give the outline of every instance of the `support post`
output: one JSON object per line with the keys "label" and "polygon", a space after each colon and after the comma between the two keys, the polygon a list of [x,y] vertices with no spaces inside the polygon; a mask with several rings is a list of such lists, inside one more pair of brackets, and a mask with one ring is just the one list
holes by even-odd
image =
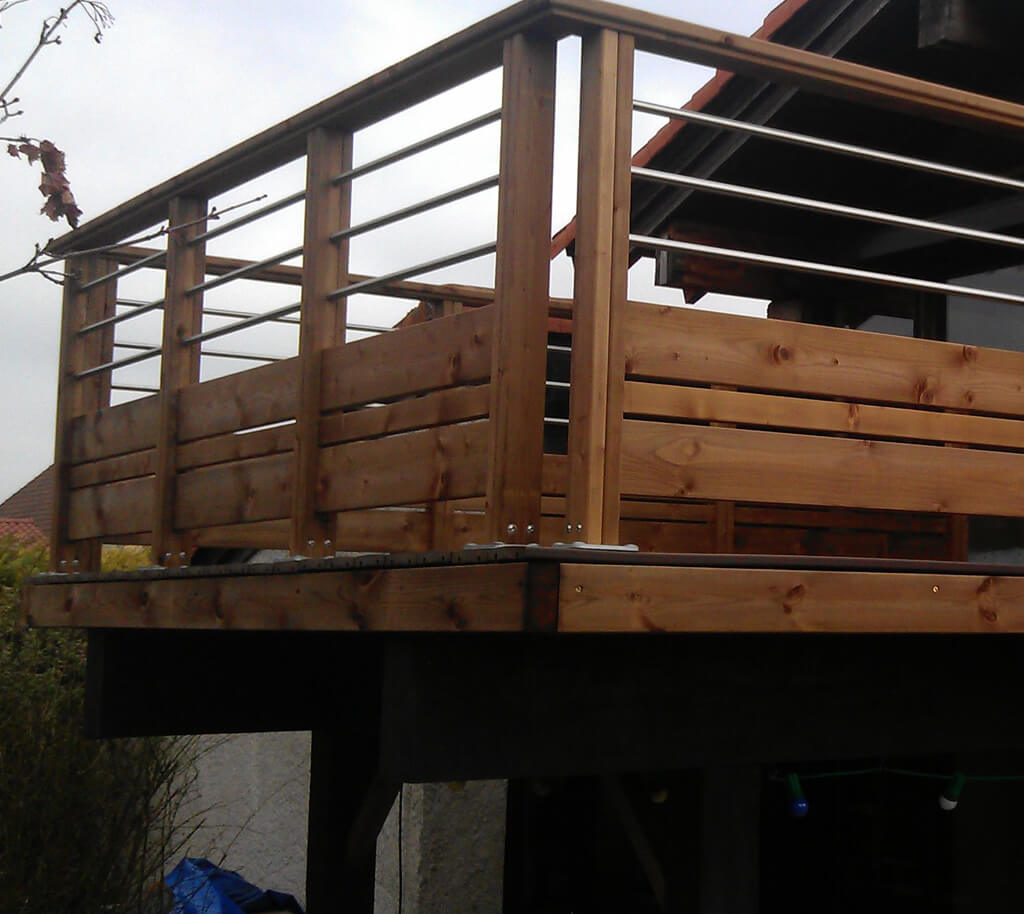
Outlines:
{"label": "support post", "polygon": [[580,125],[568,462],[567,536],[593,543],[618,543],[619,460],[624,376],[621,324],[627,293],[632,97],[633,38],[605,29],[583,36]]}
{"label": "support post", "polygon": [[298,355],[299,389],[295,431],[295,450],[290,547],[293,554],[311,556],[332,555],[334,534],[329,517],[317,511],[321,385],[321,356],[323,349],[344,344],[347,307],[346,299],[329,300],[328,294],[347,283],[349,244],[347,239],[332,243],[330,235],[350,226],[351,182],[332,183],[334,176],[352,167],[352,135],[317,127],[307,136],[307,165],[301,306]]}
{"label": "support post", "polygon": [[79,292],[79,286],[115,270],[116,262],[98,255],[69,258],[65,265],[66,273],[62,312],[55,448],[55,497],[50,540],[51,569],[57,571],[76,571],[99,570],[101,542],[95,540],[74,542],[70,539],[69,518],[70,427],[73,419],[110,406],[110,372],[102,372],[82,381],[73,377],[78,371],[111,361],[113,354],[113,328],[93,332],[83,337],[78,334],[83,326],[114,315],[116,306],[116,279],[83,292]]}
{"label": "support post", "polygon": [[154,493],[152,553],[155,563],[172,567],[187,563],[190,548],[187,537],[175,528],[177,426],[179,394],[182,388],[198,382],[200,377],[200,348],[198,344],[185,344],[183,339],[202,330],[203,293],[187,294],[189,288],[204,281],[205,273],[205,243],[190,245],[189,240],[206,230],[207,201],[203,198],[177,197],[170,202],[167,249],[160,380],[160,398]]}
{"label": "support post", "polygon": [[703,811],[700,896],[700,914],[756,914],[759,909],[759,846],[761,775],[757,766],[717,766],[705,768]]}
{"label": "support post", "polygon": [[550,265],[550,240],[554,126],[555,40],[546,36],[517,34],[505,42],[495,292],[495,321],[490,404],[490,462],[487,492],[487,527],[490,540],[525,542],[540,535],[543,428]]}

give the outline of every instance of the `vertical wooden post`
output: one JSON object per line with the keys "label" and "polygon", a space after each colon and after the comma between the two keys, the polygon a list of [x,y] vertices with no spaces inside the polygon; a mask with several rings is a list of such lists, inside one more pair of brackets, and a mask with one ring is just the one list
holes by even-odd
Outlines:
{"label": "vertical wooden post", "polygon": [[190,240],[205,230],[206,199],[179,196],[170,202],[166,266],[160,381],[160,401],[154,493],[152,553],[155,563],[174,566],[186,563],[190,547],[186,536],[175,529],[177,423],[179,394],[182,388],[200,381],[200,345],[181,342],[185,338],[202,330],[202,293],[187,295],[188,288],[203,282],[205,275],[205,243],[189,245]]}
{"label": "vertical wooden post", "polygon": [[624,372],[620,325],[627,291],[633,38],[606,29],[584,36],[581,72],[581,98],[570,404],[567,510],[567,536],[595,543],[618,541],[618,460]]}
{"label": "vertical wooden post", "polygon": [[495,319],[490,412],[490,461],[487,498],[487,527],[490,540],[525,542],[539,535],[544,405],[550,266],[550,241],[554,127],[555,41],[550,37],[518,34],[506,41],[504,51],[502,123],[495,286]]}
{"label": "vertical wooden post", "polygon": [[351,182],[331,183],[334,177],[352,167],[352,134],[317,128],[308,134],[301,319],[299,337],[299,392],[296,416],[291,538],[291,553],[314,556],[333,553],[333,532],[328,517],[317,512],[322,349],[345,343],[346,299],[329,300],[329,293],[347,284],[349,241],[332,242],[329,235],[350,226]]}
{"label": "vertical wooden post", "polygon": [[69,514],[70,424],[76,417],[93,413],[109,405],[110,391],[110,372],[103,372],[81,381],[73,376],[78,372],[112,360],[113,329],[98,330],[84,336],[78,334],[82,327],[113,315],[116,307],[116,281],[110,281],[84,292],[78,291],[81,285],[113,271],[117,265],[106,257],[94,256],[69,258],[66,264],[61,330],[55,453],[55,497],[50,540],[51,569],[61,571],[98,570],[100,559],[100,541],[71,542],[69,532]]}
{"label": "vertical wooden post", "polygon": [[756,766],[706,767],[704,775],[700,894],[699,911],[703,914],[755,914],[759,909],[759,883],[761,774]]}

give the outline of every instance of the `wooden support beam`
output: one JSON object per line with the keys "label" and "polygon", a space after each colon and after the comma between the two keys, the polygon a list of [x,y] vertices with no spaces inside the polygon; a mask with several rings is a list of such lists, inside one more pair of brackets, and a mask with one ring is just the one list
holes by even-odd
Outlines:
{"label": "wooden support beam", "polygon": [[152,550],[154,561],[160,564],[172,566],[186,563],[191,549],[187,537],[178,531],[175,523],[179,397],[183,389],[200,381],[200,346],[181,342],[202,329],[202,293],[187,295],[187,289],[203,281],[205,274],[205,243],[190,245],[190,240],[205,230],[207,199],[176,197],[170,203],[168,245],[160,378],[159,413],[153,510],[152,515],[153,533]]}
{"label": "wooden support beam", "polygon": [[346,299],[330,300],[329,293],[347,284],[349,244],[347,238],[335,243],[329,236],[350,226],[351,182],[333,183],[332,178],[352,167],[352,134],[316,128],[308,136],[301,321],[299,335],[299,389],[295,430],[295,465],[292,492],[291,550],[293,554],[320,556],[334,553],[330,518],[317,511],[317,490],[320,458],[319,431],[323,350],[345,344]]}
{"label": "wooden support beam", "polygon": [[705,769],[704,776],[700,892],[700,914],[757,914],[759,907],[759,883],[761,774],[758,766],[717,766]]}
{"label": "wooden support beam", "polygon": [[[342,911],[353,914],[373,914],[377,835],[401,786],[400,782],[384,777],[379,770],[380,694],[371,687],[370,694],[360,696],[361,708],[345,710],[345,732],[319,729],[312,732],[307,852],[306,907],[309,914],[331,914]],[[356,715],[359,738],[351,739],[353,710]]]}
{"label": "wooden support beam", "polygon": [[[621,403],[624,366],[620,372],[621,313],[626,301],[628,264],[629,162],[632,116],[632,39],[605,29],[583,37],[573,332],[568,459],[567,537],[594,543],[618,542],[617,513],[605,501],[618,499],[616,433],[608,428],[622,423]],[[608,435],[613,435],[613,453],[607,453]],[[611,490],[606,494],[606,476],[610,476]],[[609,530],[603,528],[608,510]],[[611,364],[613,349],[616,355],[614,368]]]}
{"label": "wooden support beam", "polygon": [[543,447],[543,429],[550,264],[550,237],[554,123],[555,41],[550,37],[519,33],[505,42],[504,59],[503,106],[495,279],[496,306],[492,371],[490,466],[488,481],[488,537],[493,540],[524,542],[539,535]]}
{"label": "wooden support beam", "polygon": [[78,372],[112,359],[112,333],[103,330],[81,337],[78,331],[84,326],[114,314],[117,282],[108,282],[83,293],[78,290],[81,285],[108,273],[113,269],[112,261],[100,256],[70,258],[67,262],[61,328],[55,450],[55,499],[51,532],[50,554],[52,570],[81,571],[99,569],[100,541],[72,542],[70,526],[70,492],[74,419],[91,415],[109,405],[110,375],[107,371],[80,381],[73,376]]}

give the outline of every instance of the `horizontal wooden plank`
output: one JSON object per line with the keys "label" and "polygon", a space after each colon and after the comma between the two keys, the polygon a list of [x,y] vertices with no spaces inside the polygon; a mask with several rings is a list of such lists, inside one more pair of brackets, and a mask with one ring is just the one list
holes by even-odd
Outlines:
{"label": "horizontal wooden plank", "polygon": [[229,434],[200,439],[178,446],[176,465],[181,470],[227,462],[247,459],[292,451],[294,447],[294,423],[241,434]]}
{"label": "horizontal wooden plank", "polygon": [[158,397],[154,395],[145,397],[73,419],[70,428],[69,461],[74,464],[101,459],[154,447],[156,443],[158,419]]}
{"label": "horizontal wooden plank", "polygon": [[843,632],[847,633],[956,632],[1024,632],[1024,578],[898,573],[732,569],[563,564],[561,573],[559,630],[563,632]]}
{"label": "horizontal wooden plank", "polygon": [[709,553],[715,551],[714,545],[715,541],[714,530],[709,523],[684,523],[621,519],[619,529],[619,542],[637,545],[641,551],[648,552]]}
{"label": "horizontal wooden plank", "polygon": [[323,355],[321,410],[327,411],[365,403],[385,401],[444,388],[487,381],[491,370],[491,331],[493,320],[493,307],[485,307],[430,321],[326,350]]}
{"label": "horizontal wooden plank", "polygon": [[150,476],[125,481],[73,490],[69,496],[69,538],[73,540],[88,539],[152,531],[152,507],[154,496],[154,478]]}
{"label": "horizontal wooden plank", "polygon": [[288,519],[281,519],[243,524],[199,528],[191,535],[196,546],[226,548],[288,549],[290,528]]}
{"label": "horizontal wooden plank", "polygon": [[682,308],[630,303],[626,310],[625,333],[627,375],[642,379],[729,385],[763,390],[845,397],[850,399],[921,405],[1009,415],[1024,415],[1024,353],[1020,353],[785,321],[735,316]]}
{"label": "horizontal wooden plank", "polygon": [[489,410],[490,384],[452,388],[378,407],[367,407],[347,413],[338,413],[322,418],[320,425],[320,442],[322,446],[401,432],[486,418]]}
{"label": "horizontal wooden plank", "polygon": [[186,387],[181,391],[178,422],[178,441],[183,442],[270,424],[294,418],[297,401],[297,359],[292,358]]}
{"label": "horizontal wooden plank", "polygon": [[967,415],[925,410],[780,396],[728,390],[700,388],[641,382],[626,382],[624,412],[640,416],[734,423],[754,426],[854,434],[869,437],[960,443],[995,447],[1024,449],[1024,421],[986,416]]}
{"label": "horizontal wooden plank", "polygon": [[1024,455],[999,452],[715,427],[696,427],[628,419],[624,423],[622,451],[622,492],[634,496],[672,497],[1002,516],[1024,516]]}
{"label": "horizontal wooden plank", "polygon": [[175,528],[189,530],[201,527],[241,524],[289,517],[293,461],[288,453],[195,469],[179,474],[176,481]]}
{"label": "horizontal wooden plank", "polygon": [[945,534],[948,528],[948,518],[934,515],[897,512],[828,509],[820,510],[786,507],[774,507],[759,505],[737,505],[735,519],[737,524],[752,525],[768,525],[806,527],[838,527],[861,530],[934,534]]}
{"label": "horizontal wooden plank", "polygon": [[947,540],[943,536],[918,534],[913,535],[889,534],[879,531],[812,528],[753,526],[736,525],[735,530],[734,551],[741,554],[845,556],[930,559],[940,561],[948,558]]}
{"label": "horizontal wooden plank", "polygon": [[335,511],[392,505],[404,505],[485,494],[486,486],[488,421],[479,421],[332,446],[321,451],[318,511]]}
{"label": "horizontal wooden plank", "polygon": [[229,577],[151,579],[114,582],[30,585],[24,601],[30,623],[39,626],[253,630],[335,631],[430,631],[449,632],[520,631],[523,626],[526,565],[522,562],[492,565],[277,574],[254,574]]}
{"label": "horizontal wooden plank", "polygon": [[156,454],[153,448],[147,450],[99,460],[72,466],[69,471],[69,484],[72,489],[109,483],[153,474],[155,470]]}

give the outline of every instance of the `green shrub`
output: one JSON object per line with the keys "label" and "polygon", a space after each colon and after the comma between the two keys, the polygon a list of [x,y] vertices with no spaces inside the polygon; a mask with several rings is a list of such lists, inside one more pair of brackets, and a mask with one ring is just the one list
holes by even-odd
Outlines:
{"label": "green shrub", "polygon": [[[0,914],[92,914],[99,911],[142,914],[167,908],[160,880],[167,860],[172,860],[192,832],[191,823],[180,821],[181,808],[194,779],[195,740],[189,739],[85,740],[84,731],[85,637],[80,631],[23,629],[19,619],[19,588],[27,576],[45,569],[46,551],[0,538]],[[122,567],[144,563],[144,557],[117,552],[112,559]]]}

